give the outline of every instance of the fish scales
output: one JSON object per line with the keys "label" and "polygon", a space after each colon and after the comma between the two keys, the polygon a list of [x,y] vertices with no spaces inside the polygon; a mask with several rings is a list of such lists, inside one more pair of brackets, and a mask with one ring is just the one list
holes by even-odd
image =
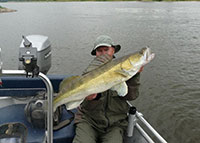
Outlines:
{"label": "fish scales", "polygon": [[102,92],[111,88],[116,85],[121,83],[127,80],[136,74],[142,66],[143,66],[154,58],[154,54],[152,53],[151,52],[149,48],[144,48],[139,52],[122,57],[103,64],[97,68],[87,73],[80,76],[69,82],[66,82],[67,86],[66,84],[61,90],[59,94],[53,101],[54,107],[54,111],[55,111],[57,107],[63,104],[66,104],[67,109],[71,109],[75,108],[81,103],[83,99],[89,95],[96,93]]}

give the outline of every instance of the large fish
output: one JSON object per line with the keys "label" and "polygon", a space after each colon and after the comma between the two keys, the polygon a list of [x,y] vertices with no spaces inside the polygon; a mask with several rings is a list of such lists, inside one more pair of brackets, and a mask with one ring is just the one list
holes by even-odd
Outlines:
{"label": "large fish", "polygon": [[135,75],[140,69],[140,68],[148,63],[154,58],[155,54],[151,52],[150,48],[146,47],[144,48],[143,48],[138,52],[124,56],[123,57],[111,60],[108,55],[101,56],[94,59],[86,70],[83,75],[79,76],[74,76],[63,81],[60,86],[60,91],[58,95],[54,98],[53,105],[53,110],[55,111],[58,106],[65,104],[67,109],[70,110],[79,106],[84,99],[89,95],[96,93],[100,93],[109,89],[115,90],[118,92],[119,96],[124,96],[128,93],[128,88],[125,82],[126,81]]}

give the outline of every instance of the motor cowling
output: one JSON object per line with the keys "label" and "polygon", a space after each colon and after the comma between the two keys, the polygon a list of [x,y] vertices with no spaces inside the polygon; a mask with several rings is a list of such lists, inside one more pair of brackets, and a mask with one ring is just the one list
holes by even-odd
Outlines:
{"label": "motor cowling", "polygon": [[[47,36],[39,35],[29,35],[25,37],[27,39],[23,39],[20,46],[19,50],[19,54],[20,56],[24,54],[28,54],[30,52],[28,51],[23,52],[25,51],[23,50],[28,46],[26,45],[30,44],[30,46],[37,49],[37,65],[39,68],[39,72],[41,72],[45,74],[48,72],[51,66],[51,46],[50,41],[49,41]],[[24,70],[25,68],[22,61],[19,61],[19,64],[18,69],[20,70]]]}

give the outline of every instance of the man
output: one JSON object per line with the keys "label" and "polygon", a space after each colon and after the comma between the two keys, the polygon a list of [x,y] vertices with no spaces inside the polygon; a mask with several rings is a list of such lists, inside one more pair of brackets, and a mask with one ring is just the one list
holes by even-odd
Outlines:
{"label": "man", "polygon": [[[123,134],[124,134],[128,124],[127,118],[127,114],[129,107],[126,100],[133,100],[137,98],[139,94],[139,83],[140,73],[138,73],[126,82],[128,86],[128,94],[123,97],[118,96],[116,91],[108,90],[102,93],[97,93],[87,96],[80,106],[77,113],[75,117],[75,123],[76,127],[75,136],[73,143],[97,143],[95,142],[102,143],[123,143]],[[106,54],[114,58],[114,54],[120,50],[121,46],[119,45],[115,45],[110,37],[105,35],[101,35],[96,39],[93,50],[92,50],[91,54],[97,56],[95,57],[101,56]]]}

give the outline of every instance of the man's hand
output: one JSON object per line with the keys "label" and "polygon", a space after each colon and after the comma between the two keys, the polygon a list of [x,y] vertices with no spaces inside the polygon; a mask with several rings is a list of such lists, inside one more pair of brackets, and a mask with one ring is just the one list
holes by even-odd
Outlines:
{"label": "man's hand", "polygon": [[144,67],[143,65],[138,72],[142,72]]}
{"label": "man's hand", "polygon": [[97,94],[96,92],[96,94],[92,94],[86,97],[86,100],[92,100],[96,98]]}

